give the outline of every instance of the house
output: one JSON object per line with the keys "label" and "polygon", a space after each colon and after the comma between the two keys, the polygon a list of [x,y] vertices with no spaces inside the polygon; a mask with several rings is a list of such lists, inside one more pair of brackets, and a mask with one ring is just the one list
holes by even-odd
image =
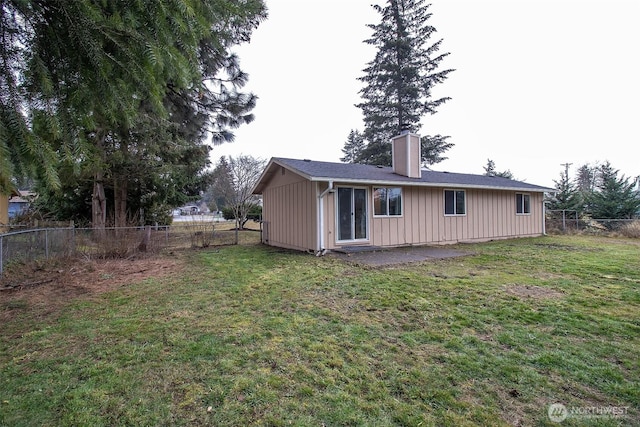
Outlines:
{"label": "house", "polygon": [[9,198],[8,205],[8,213],[10,219],[24,214],[27,212],[31,204],[35,197],[35,193],[28,191],[19,191],[15,194]]}
{"label": "house", "polygon": [[420,136],[415,134],[405,133],[392,139],[392,167],[324,162],[272,157],[252,192],[263,196],[263,242],[270,245],[322,254],[326,251],[362,245],[384,247],[482,241],[529,236],[540,236],[545,232],[543,195],[549,188],[500,177],[424,170],[420,168]]}

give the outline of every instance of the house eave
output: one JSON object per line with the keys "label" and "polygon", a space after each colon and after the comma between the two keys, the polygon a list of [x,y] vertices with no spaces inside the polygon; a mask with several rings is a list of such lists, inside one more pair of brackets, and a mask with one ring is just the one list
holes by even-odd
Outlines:
{"label": "house eave", "polygon": [[307,174],[295,168],[293,168],[289,165],[279,161],[275,158],[272,158],[267,165],[264,170],[257,182],[253,188],[251,194],[261,195],[266,184],[265,180],[266,176],[270,178],[276,172],[272,170],[273,165],[279,166],[292,171],[306,179],[312,181],[328,181],[333,179],[331,178],[319,179],[315,179]]}
{"label": "house eave", "polygon": [[443,188],[474,189],[490,190],[513,191],[532,192],[541,193],[553,191],[553,189],[539,187],[535,188],[512,186],[494,186],[450,183],[446,182],[430,182],[412,181],[404,180],[400,181],[396,180],[380,180],[350,179],[335,177],[308,177],[308,180],[322,182],[333,181],[336,185],[345,184],[370,185],[416,187]]}
{"label": "house eave", "polygon": [[320,176],[312,175],[283,161],[278,158],[272,158],[259,179],[257,183],[252,190],[252,194],[261,194],[271,177],[276,171],[274,167],[281,167],[291,171],[308,180],[314,182],[325,182],[332,181],[338,184],[363,185],[398,186],[413,187],[442,188],[474,189],[485,190],[508,191],[517,191],[535,193],[542,193],[555,191],[554,189],[538,186],[498,185],[493,185],[460,183],[441,181],[425,181],[418,178],[388,179],[390,180],[378,179],[364,179],[334,175],[326,175]]}

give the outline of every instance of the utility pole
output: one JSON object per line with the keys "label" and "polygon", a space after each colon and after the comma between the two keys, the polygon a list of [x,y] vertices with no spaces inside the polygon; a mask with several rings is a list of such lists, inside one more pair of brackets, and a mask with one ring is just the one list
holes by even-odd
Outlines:
{"label": "utility pole", "polygon": [[569,171],[569,167],[573,164],[571,163],[564,163],[560,165],[565,167],[565,176],[567,179],[568,181],[569,177],[568,173]]}

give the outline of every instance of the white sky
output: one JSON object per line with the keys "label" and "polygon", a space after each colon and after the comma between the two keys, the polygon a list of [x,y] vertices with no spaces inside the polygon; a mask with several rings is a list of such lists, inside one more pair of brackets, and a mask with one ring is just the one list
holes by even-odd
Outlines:
{"label": "white sky", "polygon": [[[497,170],[511,169],[517,179],[552,187],[563,169],[560,163],[571,162],[570,176],[581,164],[608,161],[625,176],[639,176],[638,146],[640,142],[640,1],[636,0],[485,0],[432,0],[430,23],[438,30],[436,37],[444,39],[441,51],[451,53],[441,67],[457,69],[435,89],[434,96],[452,96],[436,115],[423,117],[421,133],[450,135],[455,147],[447,152],[449,159],[433,166],[434,170],[481,174],[488,158],[495,160]],[[384,0],[266,0],[270,17],[254,32],[251,43],[236,48],[243,70],[251,75],[246,89],[259,96],[254,122],[237,130],[235,143],[214,147],[211,158],[214,163],[223,155],[245,154],[263,158],[286,157],[338,162],[350,129],[363,129],[361,110],[353,106],[360,101],[358,92],[362,86],[357,79],[376,51],[362,42],[372,34],[366,24],[379,22],[379,14],[371,8],[372,3],[382,4]]]}

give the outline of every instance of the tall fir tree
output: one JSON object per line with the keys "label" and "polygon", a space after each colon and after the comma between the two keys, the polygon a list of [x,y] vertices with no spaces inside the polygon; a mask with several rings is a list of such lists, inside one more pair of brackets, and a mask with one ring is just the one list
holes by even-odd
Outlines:
{"label": "tall fir tree", "polygon": [[554,210],[574,210],[582,213],[583,208],[582,199],[579,192],[577,190],[576,186],[569,176],[569,168],[567,163],[565,170],[561,172],[559,181],[554,180],[556,192],[554,196],[548,201],[547,209]]}
{"label": "tall fir tree", "polygon": [[577,169],[575,181],[576,190],[581,203],[580,209],[582,213],[589,212],[591,211],[591,196],[596,188],[598,173],[597,174],[598,166],[592,166],[589,164],[584,164]]}
{"label": "tall fir tree", "polygon": [[510,179],[514,179],[513,173],[509,170],[503,171],[498,171],[496,168],[495,163],[492,159],[487,159],[487,164],[483,167],[485,171],[484,175],[489,176],[494,176],[506,178]]}
{"label": "tall fir tree", "polygon": [[360,131],[352,129],[349,134],[346,142],[342,150],[344,157],[340,158],[341,161],[345,163],[356,163],[362,151],[365,146],[364,137]]}
{"label": "tall fir tree", "polygon": [[455,145],[447,140],[451,137],[438,134],[435,135],[427,135],[421,137],[421,164],[426,167],[438,163],[447,159],[443,154]]}
{"label": "tall fir tree", "polygon": [[637,217],[640,211],[640,199],[638,194],[635,190],[635,182],[629,182],[629,179],[624,176],[618,177],[619,171],[613,168],[609,162],[607,161],[598,168],[598,182],[596,190],[591,194],[591,214],[593,218],[600,219],[629,219]]}
{"label": "tall fir tree", "polygon": [[[377,48],[376,56],[363,71],[367,74],[358,79],[366,85],[360,92],[364,102],[356,105],[363,110],[364,128],[363,134],[367,144],[356,159],[357,163],[391,165],[391,150],[390,139],[404,129],[417,133],[421,127],[420,121],[425,114],[434,114],[440,106],[451,98],[447,97],[432,99],[432,89],[447,78],[453,69],[438,70],[441,64],[450,53],[439,53],[442,38],[431,44],[431,37],[437,32],[434,26],[428,24],[432,14],[424,0],[387,0],[385,6],[373,5],[374,9],[381,15],[381,23],[368,25],[373,31],[372,37],[364,42]],[[441,154],[453,145],[446,141],[447,137],[438,136],[423,136],[423,164],[432,164],[443,159]]]}
{"label": "tall fir tree", "polygon": [[[255,103],[255,96],[238,92],[247,79],[229,47],[248,40],[252,31],[267,14],[263,1],[199,0],[185,3],[168,0],[142,0],[134,2],[97,2],[89,0],[46,2],[31,0],[0,0],[0,98],[0,191],[7,190],[12,176],[33,173],[52,191],[63,188],[59,173],[69,165],[79,179],[93,174],[92,221],[95,227],[104,227],[108,210],[106,197],[115,195],[115,213],[123,222],[127,211],[127,179],[133,179],[132,170],[142,173],[149,170],[151,175],[135,176],[140,189],[158,196],[156,177],[172,175],[171,184],[184,183],[185,188],[171,188],[173,201],[203,185],[198,178],[208,163],[208,149],[202,145],[207,130],[214,144],[234,140],[231,130],[254,119],[250,112]],[[162,158],[163,173],[142,166]],[[172,203],[167,200],[153,200],[153,204]],[[113,191],[106,185],[113,182]]]}

